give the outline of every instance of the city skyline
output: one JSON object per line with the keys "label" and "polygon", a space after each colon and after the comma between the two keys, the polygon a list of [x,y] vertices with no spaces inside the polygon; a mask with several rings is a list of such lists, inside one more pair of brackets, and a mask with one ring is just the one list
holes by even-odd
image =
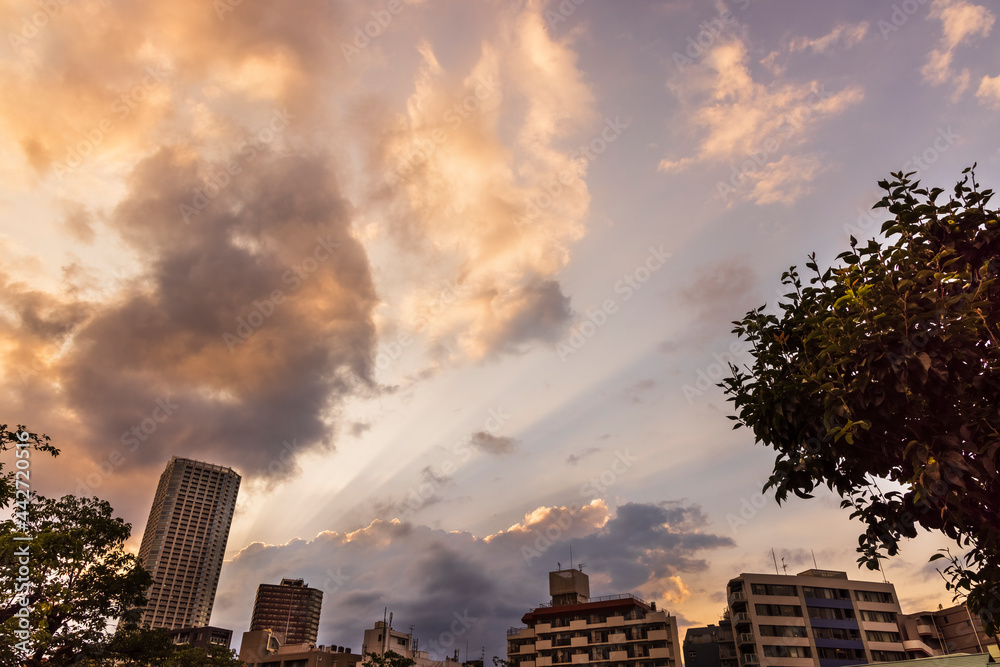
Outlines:
{"label": "city skyline", "polygon": [[731,333],[733,320],[782,296],[781,273],[816,252],[820,266],[880,232],[879,181],[902,169],[948,192],[973,163],[983,188],[1000,186],[1000,45],[997,7],[982,0],[780,3],[769,0],[494,0],[319,0],[280,6],[231,0],[148,3],[13,0],[1,8],[0,82],[8,101],[0,110],[0,398],[7,420],[51,436],[61,456],[32,458],[32,488],[51,498],[70,494],[105,498],[134,529],[127,549],[138,554],[160,476],[172,455],[227,466],[242,476],[210,623],[241,633],[249,627],[257,585],[300,577],[324,593],[319,642],[352,646],[387,606],[422,639],[439,644],[459,618],[476,618],[453,642],[502,654],[504,638],[490,634],[538,603],[537,582],[561,564],[585,562],[595,595],[630,592],[676,615],[680,629],[716,622],[726,604],[724,585],[735,573],[818,568],[896,584],[903,611],[949,606],[952,598],[929,557],[952,542],[922,531],[878,572],[854,570],[859,525],[828,490],[778,505],[764,492],[775,455],[726,419],[734,410],[717,385],[732,364],[750,364],[749,346]]}

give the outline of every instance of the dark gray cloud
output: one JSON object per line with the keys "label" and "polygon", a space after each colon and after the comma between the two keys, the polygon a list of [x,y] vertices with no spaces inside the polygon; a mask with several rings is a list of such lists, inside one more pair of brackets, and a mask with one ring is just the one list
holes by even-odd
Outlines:
{"label": "dark gray cloud", "polygon": [[602,450],[598,447],[588,447],[570,455],[567,457],[566,462],[571,465],[576,465],[583,459]]}
{"label": "dark gray cloud", "polygon": [[[507,531],[482,539],[462,530],[451,532],[403,522],[378,521],[351,534],[323,533],[310,541],[296,540],[280,546],[250,545],[224,566],[213,623],[243,631],[248,624],[255,589],[246,582],[277,582],[283,577],[300,577],[325,592],[319,643],[345,644],[359,651],[363,630],[381,619],[384,606],[393,612],[395,627],[406,629],[413,623],[422,648],[440,657],[463,645],[486,646],[487,657],[504,654],[504,629],[520,624],[520,616],[548,598],[547,574],[567,552],[571,539],[574,553],[596,581],[610,577],[611,587],[592,587],[592,595],[632,592],[651,600],[666,592],[658,579],[703,570],[706,562],[697,555],[734,544],[730,539],[703,532],[707,520],[700,508],[677,501],[655,504],[623,504],[612,517],[599,501],[581,508],[541,508]],[[452,625],[461,617],[467,626],[452,640]]]}
{"label": "dark gray cloud", "polygon": [[[129,180],[129,192],[110,217],[109,224],[144,262],[145,274],[110,303],[88,306],[89,319],[83,320],[84,304],[63,307],[59,313],[42,307],[38,296],[22,293],[19,315],[23,328],[53,339],[73,329],[74,345],[54,369],[63,387],[65,406],[79,416],[73,443],[99,460],[116,448],[124,454],[122,468],[161,467],[166,455],[183,455],[231,466],[246,475],[282,476],[295,470],[282,456],[287,442],[297,441],[297,450],[333,446],[326,416],[351,389],[345,373],[370,383],[370,361],[376,333],[370,316],[376,300],[365,253],[350,233],[351,209],[341,197],[326,156],[321,154],[284,156],[263,150],[220,192],[211,189],[204,175],[218,173],[220,165],[200,166],[182,152],[165,147],[136,166]],[[196,210],[185,223],[180,205]],[[213,199],[196,199],[199,192],[219,192]]]}
{"label": "dark gray cloud", "polygon": [[499,457],[509,455],[515,450],[517,443],[515,439],[504,436],[497,436],[485,431],[480,431],[473,434],[470,439],[469,444],[474,447],[489,454]]}

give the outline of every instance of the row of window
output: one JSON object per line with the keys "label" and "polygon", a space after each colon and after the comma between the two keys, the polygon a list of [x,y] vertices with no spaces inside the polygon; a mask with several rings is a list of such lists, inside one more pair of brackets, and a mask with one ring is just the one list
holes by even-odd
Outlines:
{"label": "row of window", "polygon": [[[802,610],[800,606],[790,605],[756,604],[755,608],[757,616],[802,617]],[[810,618],[819,618],[841,620],[852,620],[856,618],[854,609],[827,608],[823,607],[807,607],[807,612]],[[896,612],[885,611],[861,610],[861,619],[868,622],[896,623]]]}
{"label": "row of window", "polygon": [[[798,593],[798,587],[794,585],[752,583],[751,590],[754,595],[771,596],[789,596],[796,597]],[[843,600],[851,600],[851,595],[849,589],[837,589],[820,587],[802,586],[803,596],[809,598]],[[855,590],[855,599],[863,602],[894,603],[891,593],[879,591],[873,591]]]}

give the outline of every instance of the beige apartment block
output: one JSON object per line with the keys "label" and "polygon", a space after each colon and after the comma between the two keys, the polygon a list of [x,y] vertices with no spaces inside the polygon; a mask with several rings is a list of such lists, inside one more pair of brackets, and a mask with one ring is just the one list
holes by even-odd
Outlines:
{"label": "beige apartment block", "polygon": [[[369,663],[368,654],[382,655],[389,652],[393,652],[413,660],[416,667],[459,667],[460,663],[455,657],[445,656],[443,660],[435,660],[428,651],[420,649],[418,639],[414,637],[412,633],[405,633],[391,627],[391,616],[389,621],[376,621],[374,627],[365,630],[363,637],[362,654],[364,658],[363,664]],[[446,649],[451,648],[442,646],[437,648]]]}
{"label": "beige apartment block", "polygon": [[241,478],[230,468],[173,456],[160,478],[139,551],[140,564],[152,575],[154,582],[148,593],[148,603],[140,622],[154,628],[178,629],[208,627]]}
{"label": "beige apartment block", "polygon": [[631,594],[612,595],[595,598],[590,598],[589,579],[579,568],[549,572],[551,603],[537,608],[521,617],[526,627],[509,629],[507,635],[507,657],[510,667],[553,667],[561,665],[593,665],[601,667],[682,667],[676,618]]}
{"label": "beige apartment block", "polygon": [[900,609],[894,586],[890,583],[848,580],[846,572],[812,569],[795,575],[743,574],[729,581],[727,588],[728,603],[740,667],[842,667],[849,665],[905,660],[906,656],[897,622]]}
{"label": "beige apartment block", "polygon": [[903,644],[909,658],[913,659],[959,653],[975,654],[989,652],[991,645],[995,650],[1000,645],[997,638],[990,638],[983,629],[979,615],[972,614],[965,604],[952,607],[901,615],[899,624],[903,637]]}
{"label": "beige apartment block", "polygon": [[243,633],[239,655],[239,659],[249,667],[356,667],[362,656],[352,653],[352,648],[334,645],[328,646],[321,645],[317,646],[308,643],[292,644],[283,644],[283,635],[267,630],[256,630]]}

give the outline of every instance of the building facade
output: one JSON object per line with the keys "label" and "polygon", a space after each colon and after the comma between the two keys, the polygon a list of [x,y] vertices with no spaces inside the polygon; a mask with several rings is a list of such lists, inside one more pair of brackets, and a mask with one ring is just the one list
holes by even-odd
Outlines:
{"label": "building facade", "polygon": [[230,468],[173,456],[160,478],[139,551],[140,563],[152,575],[154,582],[148,594],[148,604],[140,621],[150,627],[172,629],[206,627],[209,623],[241,477]]}
{"label": "building facade", "polygon": [[739,667],[840,667],[848,665],[905,660],[906,655],[897,623],[900,609],[894,587],[887,583],[848,580],[847,573],[814,569],[793,575],[742,574],[728,582],[727,593]]}
{"label": "building facade", "polygon": [[983,629],[979,616],[971,613],[965,604],[932,611],[926,611],[901,615],[899,624],[902,635],[904,648],[909,658],[914,659],[958,653],[988,653],[991,645],[1000,646],[997,638],[990,638]]}
{"label": "building facade", "polygon": [[230,647],[233,631],[228,629],[213,627],[197,627],[195,628],[178,628],[170,631],[171,640],[174,644],[205,648],[212,646],[222,647],[228,649]]}
{"label": "building facade", "polygon": [[687,629],[683,645],[684,663],[685,667],[738,667],[733,631],[729,619],[724,617],[717,626],[713,624],[702,627],[691,627]]}
{"label": "building facade", "polygon": [[363,657],[353,653],[351,647],[302,644],[288,644],[283,642],[281,635],[270,630],[257,630],[245,632],[242,637],[239,659],[249,667],[356,667]]}
{"label": "building facade", "polygon": [[251,619],[250,631],[271,630],[284,636],[284,644],[315,644],[317,640],[323,595],[321,590],[308,587],[302,579],[282,579],[281,584],[261,584],[258,588]]}
{"label": "building facade", "polygon": [[413,660],[415,667],[460,667],[456,651],[454,656],[445,656],[443,660],[437,660],[432,657],[429,651],[421,650],[417,639],[410,633],[405,633],[391,627],[391,615],[390,622],[376,621],[374,627],[365,630],[363,639],[362,652],[367,663],[369,654],[381,655],[392,652]]}
{"label": "building facade", "polygon": [[599,667],[681,667],[681,653],[676,618],[631,594],[590,598],[589,577],[578,569],[560,570],[549,573],[551,603],[535,609],[521,617],[527,627],[510,629],[507,635],[509,667],[554,667],[560,665],[593,665]]}

